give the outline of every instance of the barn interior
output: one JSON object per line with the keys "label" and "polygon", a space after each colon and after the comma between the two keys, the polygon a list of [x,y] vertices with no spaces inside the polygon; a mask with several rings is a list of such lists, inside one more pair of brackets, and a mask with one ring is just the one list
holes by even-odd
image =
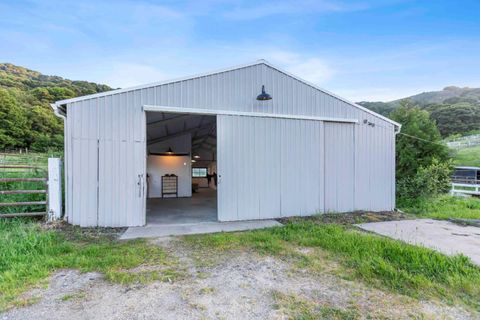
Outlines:
{"label": "barn interior", "polygon": [[158,112],[147,112],[147,181],[146,220],[147,224],[184,224],[213,221],[217,221],[217,213],[216,140],[216,116]]}

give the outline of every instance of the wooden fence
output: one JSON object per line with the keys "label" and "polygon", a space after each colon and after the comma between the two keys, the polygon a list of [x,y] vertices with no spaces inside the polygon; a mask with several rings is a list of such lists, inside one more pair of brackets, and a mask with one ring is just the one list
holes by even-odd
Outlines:
{"label": "wooden fence", "polygon": [[475,146],[480,145],[480,134],[476,134],[478,135],[472,135],[458,138],[458,139],[451,141],[447,142],[447,146],[453,149],[458,149],[471,147]]}

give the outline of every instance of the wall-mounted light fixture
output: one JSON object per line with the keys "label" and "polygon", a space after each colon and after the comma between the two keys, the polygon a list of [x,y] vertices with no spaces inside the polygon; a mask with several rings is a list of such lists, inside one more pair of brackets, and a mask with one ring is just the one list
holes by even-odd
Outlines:
{"label": "wall-mounted light fixture", "polygon": [[364,118],[363,123],[368,125],[372,127],[375,127],[375,123],[371,122],[369,122],[366,118],[365,120]]}
{"label": "wall-mounted light fixture", "polygon": [[259,95],[258,95],[256,99],[260,101],[270,100],[272,99],[271,95],[267,94],[265,90],[265,86],[263,84],[262,87],[262,93]]}

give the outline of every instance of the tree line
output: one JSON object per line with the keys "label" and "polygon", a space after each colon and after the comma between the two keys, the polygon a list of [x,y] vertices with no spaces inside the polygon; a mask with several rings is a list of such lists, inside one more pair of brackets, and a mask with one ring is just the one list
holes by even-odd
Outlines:
{"label": "tree line", "polygon": [[3,62],[0,66],[0,150],[7,150],[21,148],[28,148],[34,151],[44,152],[50,150],[63,150],[63,123],[61,119],[55,116],[50,106],[53,101],[71,98],[78,96],[111,90],[109,86],[83,81],[73,81],[55,76],[46,76],[41,73]]}

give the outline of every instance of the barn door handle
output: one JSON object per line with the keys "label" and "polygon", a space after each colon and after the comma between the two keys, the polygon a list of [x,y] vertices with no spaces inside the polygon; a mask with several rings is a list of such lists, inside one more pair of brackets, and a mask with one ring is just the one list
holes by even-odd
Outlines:
{"label": "barn door handle", "polygon": [[143,178],[143,174],[138,174],[138,180],[137,184],[139,188],[139,197],[142,197]]}

